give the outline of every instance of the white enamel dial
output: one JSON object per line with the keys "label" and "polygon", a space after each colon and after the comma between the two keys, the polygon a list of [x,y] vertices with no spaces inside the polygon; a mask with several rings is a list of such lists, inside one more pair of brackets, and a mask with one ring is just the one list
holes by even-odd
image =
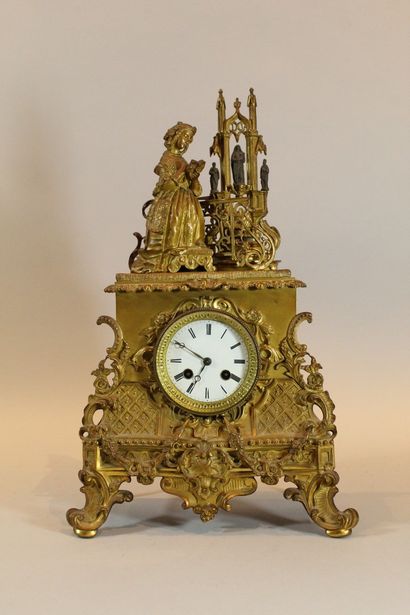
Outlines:
{"label": "white enamel dial", "polygon": [[174,321],[165,331],[160,339],[156,352],[155,362],[157,374],[161,385],[167,395],[180,406],[194,412],[214,414],[240,403],[248,395],[256,380],[258,369],[258,355],[255,342],[251,334],[239,320],[217,310],[192,311]]}

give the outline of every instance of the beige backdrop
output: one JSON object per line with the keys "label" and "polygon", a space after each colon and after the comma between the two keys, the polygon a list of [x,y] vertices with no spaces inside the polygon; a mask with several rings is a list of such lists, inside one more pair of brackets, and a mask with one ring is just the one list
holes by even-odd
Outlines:
{"label": "beige backdrop", "polygon": [[[109,613],[122,608],[140,614],[195,612],[285,613],[404,613],[408,598],[408,550],[410,546],[408,354],[409,338],[409,256],[410,3],[406,0],[185,0],[25,0],[3,0],[0,7],[0,196],[2,215],[2,379],[1,552],[4,613]],[[323,366],[327,387],[336,403],[339,436],[336,441],[337,468],[341,476],[339,507],[356,506],[363,517],[350,540],[330,541],[308,522],[301,506],[281,499],[282,486],[236,501],[232,514],[220,513],[213,524],[204,525],[190,512],[181,512],[178,500],[162,494],[156,484],[150,490],[134,487],[142,497],[117,509],[99,538],[89,542],[76,539],[64,519],[65,508],[83,503],[76,474],[82,460],[77,430],[92,380],[89,374],[103,355],[111,335],[94,324],[98,314],[114,314],[114,300],[102,290],[126,264],[134,243],[131,232],[144,229],[140,210],[156,182],[152,170],[161,155],[163,132],[180,119],[199,127],[189,155],[206,158],[216,127],[215,101],[221,86],[229,106],[237,95],[245,104],[249,86],[253,86],[258,99],[258,126],[268,146],[270,222],[279,228],[283,239],[278,258],[309,286],[299,293],[299,308],[313,312],[315,322],[300,333]],[[208,189],[208,166],[202,180]]]}

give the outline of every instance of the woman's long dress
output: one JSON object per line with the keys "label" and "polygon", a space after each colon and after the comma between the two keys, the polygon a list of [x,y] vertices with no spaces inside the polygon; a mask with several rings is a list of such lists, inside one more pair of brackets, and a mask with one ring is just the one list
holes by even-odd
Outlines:
{"label": "woman's long dress", "polygon": [[145,249],[140,252],[132,268],[133,272],[177,271],[182,267],[194,269],[201,265],[208,270],[212,270],[212,253],[204,244],[205,225],[202,210],[197,197],[191,188],[186,173],[187,163],[182,156],[165,151],[154,172],[160,176],[154,191],[154,200],[150,207],[147,222],[147,234],[145,242]]}

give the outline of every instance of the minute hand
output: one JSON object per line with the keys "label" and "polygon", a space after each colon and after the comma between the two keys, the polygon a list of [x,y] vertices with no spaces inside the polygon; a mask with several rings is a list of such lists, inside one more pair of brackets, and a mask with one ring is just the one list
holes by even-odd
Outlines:
{"label": "minute hand", "polygon": [[197,357],[204,361],[204,357],[203,357],[194,351],[189,348],[183,343],[176,341],[174,343],[175,345],[188,351]]}

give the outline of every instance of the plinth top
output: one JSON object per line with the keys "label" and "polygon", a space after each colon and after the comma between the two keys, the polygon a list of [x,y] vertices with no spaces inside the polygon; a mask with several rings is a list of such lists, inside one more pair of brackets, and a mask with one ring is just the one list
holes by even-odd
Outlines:
{"label": "plinth top", "polygon": [[183,291],[231,289],[242,290],[253,290],[283,288],[291,288],[306,287],[305,283],[292,277],[290,270],[284,269],[271,271],[239,270],[231,270],[208,272],[191,271],[172,273],[168,272],[139,274],[140,273],[117,273],[116,282],[106,288],[104,292],[115,293],[162,291]]}

